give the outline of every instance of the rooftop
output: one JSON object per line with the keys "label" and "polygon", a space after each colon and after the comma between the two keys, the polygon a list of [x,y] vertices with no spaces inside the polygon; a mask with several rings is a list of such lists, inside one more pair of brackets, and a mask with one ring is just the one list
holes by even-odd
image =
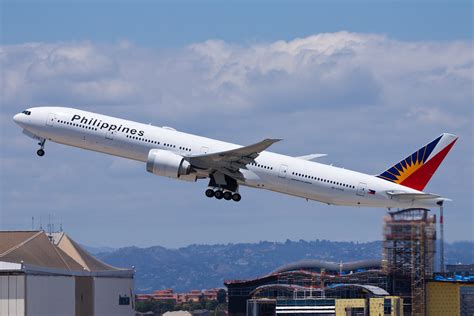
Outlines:
{"label": "rooftop", "polygon": [[99,260],[91,255],[67,235],[62,232],[49,235],[42,231],[0,231],[0,272],[15,271],[67,275],[133,277],[134,271],[131,269],[123,269],[111,266]]}

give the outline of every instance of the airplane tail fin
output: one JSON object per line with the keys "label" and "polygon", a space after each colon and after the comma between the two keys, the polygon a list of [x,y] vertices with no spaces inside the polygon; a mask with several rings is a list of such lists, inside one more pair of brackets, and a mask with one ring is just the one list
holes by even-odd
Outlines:
{"label": "airplane tail fin", "polygon": [[428,144],[393,166],[388,169],[379,175],[377,177],[421,191],[423,190],[431,178],[458,138],[458,136],[452,134],[444,133],[443,134]]}

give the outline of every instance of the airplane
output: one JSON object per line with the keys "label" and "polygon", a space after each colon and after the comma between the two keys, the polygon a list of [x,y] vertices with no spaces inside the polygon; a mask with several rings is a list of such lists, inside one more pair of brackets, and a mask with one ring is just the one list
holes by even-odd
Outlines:
{"label": "airplane", "polygon": [[22,128],[24,134],[39,141],[38,156],[44,156],[45,140],[144,162],[147,171],[153,174],[179,180],[195,182],[199,179],[209,179],[208,187],[204,194],[210,198],[240,201],[239,186],[263,189],[333,205],[391,208],[426,208],[442,206],[444,201],[449,200],[441,196],[423,191],[428,182],[457,140],[458,136],[445,133],[378,175],[371,175],[312,161],[325,155],[317,154],[295,157],[270,152],[265,150],[280,139],[268,138],[247,147],[181,132],[169,127],[159,127],[67,107],[33,107],[16,114],[12,119]]}

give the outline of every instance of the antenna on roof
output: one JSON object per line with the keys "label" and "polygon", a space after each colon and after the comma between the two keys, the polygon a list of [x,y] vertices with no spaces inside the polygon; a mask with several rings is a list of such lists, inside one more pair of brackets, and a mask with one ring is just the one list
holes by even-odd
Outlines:
{"label": "antenna on roof", "polygon": [[51,216],[51,214],[48,214],[48,232],[50,236],[52,232]]}
{"label": "antenna on roof", "polygon": [[31,230],[34,230],[34,216],[32,216],[31,220],[32,219],[31,227]]}

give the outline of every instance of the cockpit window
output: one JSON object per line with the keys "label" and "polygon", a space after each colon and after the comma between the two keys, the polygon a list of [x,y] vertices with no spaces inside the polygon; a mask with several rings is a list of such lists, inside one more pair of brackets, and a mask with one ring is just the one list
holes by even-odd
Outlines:
{"label": "cockpit window", "polygon": [[30,111],[25,110],[21,112],[24,114],[29,115],[31,114],[31,111]]}

